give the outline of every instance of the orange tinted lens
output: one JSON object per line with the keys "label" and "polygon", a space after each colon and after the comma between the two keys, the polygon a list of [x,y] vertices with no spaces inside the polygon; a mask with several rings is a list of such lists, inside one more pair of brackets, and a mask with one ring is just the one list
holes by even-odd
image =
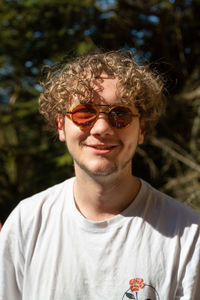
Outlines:
{"label": "orange tinted lens", "polygon": [[91,125],[96,119],[97,115],[96,113],[97,113],[95,109],[92,105],[84,104],[80,104],[73,109],[72,114],[72,118],[73,122],[79,126],[84,127]]}
{"label": "orange tinted lens", "polygon": [[110,110],[108,117],[109,117],[109,120],[112,126],[117,128],[121,128],[125,127],[131,123],[132,119],[132,114],[131,110],[127,107],[121,106],[117,106]]}

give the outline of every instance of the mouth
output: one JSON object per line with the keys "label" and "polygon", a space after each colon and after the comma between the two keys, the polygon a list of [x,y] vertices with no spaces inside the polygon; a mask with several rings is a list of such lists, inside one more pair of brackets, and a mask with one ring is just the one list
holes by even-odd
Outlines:
{"label": "mouth", "polygon": [[115,145],[103,145],[99,144],[101,145],[86,145],[89,147],[99,150],[110,150],[115,148],[117,146]]}
{"label": "mouth", "polygon": [[89,144],[87,145],[86,143],[86,147],[90,150],[95,154],[100,155],[107,155],[113,152],[117,147],[117,145],[100,144]]}

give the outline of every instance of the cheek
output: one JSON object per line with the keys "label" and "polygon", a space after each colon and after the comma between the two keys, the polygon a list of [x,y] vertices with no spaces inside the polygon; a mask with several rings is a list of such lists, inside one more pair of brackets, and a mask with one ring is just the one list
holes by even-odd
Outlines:
{"label": "cheek", "polygon": [[59,140],[63,142],[64,141],[65,141],[68,148],[73,148],[78,145],[79,145],[86,140],[88,135],[88,131],[84,131],[72,123],[68,120],[66,120],[63,130],[59,130]]}
{"label": "cheek", "polygon": [[123,142],[125,146],[126,145],[128,150],[132,150],[136,148],[138,145],[143,143],[144,139],[144,134],[142,130],[138,128],[133,127],[131,128],[126,128],[129,130],[126,132],[121,136],[122,144]]}

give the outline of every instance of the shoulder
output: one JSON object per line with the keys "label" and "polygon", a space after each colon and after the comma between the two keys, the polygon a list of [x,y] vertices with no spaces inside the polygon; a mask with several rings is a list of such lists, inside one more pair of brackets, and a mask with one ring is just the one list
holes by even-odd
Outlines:
{"label": "shoulder", "polygon": [[23,235],[28,235],[29,232],[32,231],[42,224],[42,222],[46,222],[54,217],[58,212],[62,210],[64,205],[66,201],[64,200],[71,198],[72,194],[74,178],[71,178],[61,183],[60,183],[21,201],[17,206],[11,213],[4,224],[2,228],[2,233],[6,232],[11,234],[12,232],[19,233]]}
{"label": "shoulder", "polygon": [[146,182],[142,180],[142,185],[145,192],[146,198],[147,201],[151,203],[148,204],[151,204],[152,208],[156,208],[162,211],[162,210],[170,214],[174,214],[178,217],[180,215],[184,217],[187,217],[187,219],[191,219],[190,218],[195,220],[200,221],[200,214],[194,210],[183,203],[173,198],[168,195],[163,193],[156,189]]}
{"label": "shoulder", "polygon": [[159,230],[163,231],[171,236],[173,236],[177,234],[182,235],[185,231],[185,233],[189,231],[199,232],[200,224],[200,214],[184,204],[152,187],[152,186],[144,181],[142,181],[142,191],[143,189],[142,198],[143,198],[142,202],[145,208],[144,211],[144,216],[147,221],[152,224],[155,228],[159,228]]}
{"label": "shoulder", "polygon": [[35,210],[44,206],[48,206],[56,204],[64,198],[71,194],[73,187],[74,178],[69,178],[71,179],[65,180],[65,181],[48,188],[47,189],[21,201],[18,206],[21,212],[28,210],[26,209],[31,209]]}

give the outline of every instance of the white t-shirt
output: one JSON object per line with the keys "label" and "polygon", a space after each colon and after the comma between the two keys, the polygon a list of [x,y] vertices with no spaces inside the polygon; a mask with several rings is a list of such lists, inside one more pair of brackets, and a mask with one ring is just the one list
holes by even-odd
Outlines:
{"label": "white t-shirt", "polygon": [[3,227],[0,237],[0,300],[113,300],[123,300],[127,299],[144,300],[200,300],[200,215],[189,208],[152,188],[149,184],[143,181],[138,195],[128,208],[118,215],[105,221],[96,222],[85,219],[76,208],[73,198],[73,187],[74,177],[62,183],[52,187],[21,202],[10,215]]}

